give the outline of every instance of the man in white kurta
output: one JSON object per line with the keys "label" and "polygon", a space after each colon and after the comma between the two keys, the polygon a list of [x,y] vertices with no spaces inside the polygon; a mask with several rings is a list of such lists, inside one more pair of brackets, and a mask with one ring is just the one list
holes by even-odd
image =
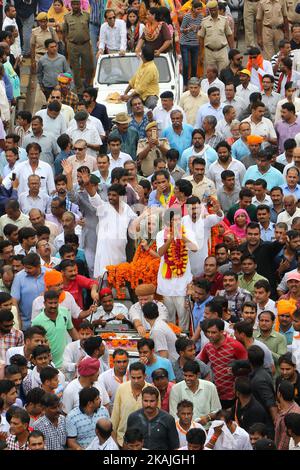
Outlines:
{"label": "man in white kurta", "polygon": [[[132,220],[137,217],[130,207],[124,202],[120,200],[121,198],[117,192],[116,193],[118,184],[110,187],[108,191],[108,198],[110,202],[104,202],[97,193],[93,196],[89,193],[89,200],[92,206],[96,208],[99,222],[98,223],[97,232],[98,230],[96,252],[95,256],[94,273],[95,278],[104,274],[107,265],[115,265],[126,261],[126,255],[127,233],[128,227]],[[112,205],[117,199],[120,199],[117,205]],[[89,192],[89,188],[86,190]]]}
{"label": "man in white kurta", "polygon": [[213,209],[216,214],[209,214],[204,206],[197,197],[193,196],[187,200],[188,215],[184,216],[182,220],[183,225],[189,230],[193,232],[198,246],[198,251],[189,253],[191,269],[193,276],[199,276],[203,273],[205,260],[208,255],[208,244],[211,234],[211,228],[221,222],[224,218],[224,213],[220,210],[220,206],[218,202],[213,200]]}
{"label": "man in white kurta", "polygon": [[[156,239],[157,249],[161,257],[157,280],[157,293],[164,297],[164,302],[169,312],[169,319],[172,323],[176,323],[176,311],[179,319],[179,325],[185,332],[189,327],[189,316],[185,307],[185,299],[187,287],[192,280],[192,274],[190,264],[190,250],[194,251],[198,250],[198,246],[196,242],[195,234],[191,230],[186,228],[185,235],[186,239],[185,244],[188,249],[188,258],[186,268],[184,274],[180,276],[177,276],[172,273],[171,279],[165,278],[163,274],[163,268],[165,263],[164,254],[160,253],[160,249],[166,252],[168,247],[165,238],[165,232],[166,228],[158,232]],[[181,225],[181,210],[173,216],[174,225],[177,224]],[[164,218],[166,221],[167,214],[177,209],[170,209],[164,214]]]}

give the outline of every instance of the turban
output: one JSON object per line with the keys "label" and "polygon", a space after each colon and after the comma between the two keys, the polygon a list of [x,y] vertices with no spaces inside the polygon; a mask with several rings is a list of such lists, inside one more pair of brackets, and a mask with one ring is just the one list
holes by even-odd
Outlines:
{"label": "turban", "polygon": [[112,290],[108,288],[103,288],[99,293],[99,297],[101,298],[108,295],[112,295]]}
{"label": "turban", "polygon": [[135,294],[138,296],[154,295],[156,290],[154,285],[152,284],[141,284],[137,286],[135,290]]}
{"label": "turban", "polygon": [[278,316],[277,316],[275,324],[275,331],[279,332],[280,326],[278,318],[281,315],[290,315],[291,318],[296,309],[296,303],[293,299],[288,300],[284,299],[282,299],[278,301],[276,305],[277,311]]}
{"label": "turban", "polygon": [[60,271],[52,270],[50,271],[46,271],[44,275],[44,280],[46,287],[48,287],[56,285],[63,282],[63,277]]}
{"label": "turban", "polygon": [[100,367],[100,363],[98,359],[89,357],[86,357],[81,360],[78,365],[78,375],[84,377],[91,376],[98,372]]}
{"label": "turban", "polygon": [[263,137],[255,135],[249,135],[247,138],[247,143],[250,145],[257,145],[262,143],[264,139],[263,138]]}
{"label": "turban", "polygon": [[58,81],[62,83],[68,83],[72,82],[73,79],[71,74],[67,73],[60,73],[57,78]]}

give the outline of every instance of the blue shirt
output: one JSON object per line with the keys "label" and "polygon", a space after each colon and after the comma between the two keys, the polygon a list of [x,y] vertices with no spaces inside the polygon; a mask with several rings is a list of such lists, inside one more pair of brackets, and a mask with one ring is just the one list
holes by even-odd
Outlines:
{"label": "blue shirt", "polygon": [[41,274],[37,277],[30,276],[23,270],[16,274],[11,289],[11,293],[12,297],[16,299],[19,304],[20,314],[23,324],[23,330],[26,330],[31,324],[32,308],[32,304],[36,297],[42,294],[45,290],[44,275],[47,270],[45,267],[41,267]]}
{"label": "blue shirt", "polygon": [[149,123],[148,119],[146,115],[144,115],[142,121],[139,123],[136,121],[133,115],[131,115],[132,120],[129,125],[129,127],[132,127],[136,129],[139,134],[139,138],[142,139],[142,138],[146,138],[146,127],[148,124]]}
{"label": "blue shirt", "polygon": [[184,150],[185,150],[191,145],[193,128],[191,125],[187,124],[183,124],[183,128],[181,133],[179,136],[178,134],[174,132],[173,127],[171,126],[163,130],[161,136],[167,138],[169,142],[170,146],[170,148],[178,150],[181,158],[181,156]]}
{"label": "blue shirt", "polygon": [[274,225],[271,221],[267,229],[264,229],[262,225],[260,223],[261,238],[263,241],[267,241],[272,242],[275,240],[274,231]]}
{"label": "blue shirt", "polygon": [[[158,191],[154,190],[150,193],[148,201],[148,205],[149,207],[151,206],[162,207],[162,206],[161,202],[156,199],[156,196],[157,192]],[[167,200],[168,197],[170,193],[169,192],[167,196],[165,196],[165,200]]]}
{"label": "blue shirt", "polygon": [[153,371],[162,368],[166,369],[168,372],[168,377],[169,381],[175,381],[175,375],[173,369],[173,367],[169,359],[160,356],[155,354],[154,356],[155,356],[156,361],[151,365],[146,365],[146,381],[152,383],[153,381],[151,375]]}
{"label": "blue shirt", "polygon": [[[197,302],[195,302],[192,314],[194,331],[202,320],[203,322],[204,317],[204,313],[206,304],[214,298],[210,295],[206,300],[201,303]],[[201,339],[196,342],[196,349],[201,346]]]}
{"label": "blue shirt", "polygon": [[67,159],[69,156],[74,155],[74,151],[61,151],[56,157],[54,161],[54,164],[55,176],[61,175],[63,173],[63,169],[61,163],[62,161]]}
{"label": "blue shirt", "polygon": [[294,329],[292,325],[286,332],[283,332],[280,327],[279,332],[280,333],[285,336],[287,343],[288,346],[292,344],[293,341]]}
{"label": "blue shirt", "polygon": [[231,151],[232,157],[233,157],[238,160],[240,160],[244,157],[249,156],[251,152],[250,151],[249,147],[243,142],[241,138],[240,137],[237,141],[232,144]]}
{"label": "blue shirt", "polygon": [[285,196],[290,195],[294,195],[298,201],[300,198],[300,185],[298,184],[297,183],[296,187],[294,191],[291,191],[287,184],[282,184],[281,187],[283,191],[283,195]]}
{"label": "blue shirt", "polygon": [[284,184],[284,180],[283,176],[280,172],[280,171],[275,168],[274,169],[271,165],[267,172],[263,174],[259,172],[257,165],[253,165],[248,168],[244,176],[243,182],[243,186],[244,186],[247,180],[250,179],[256,180],[261,178],[262,179],[266,181],[267,185],[267,189],[270,190],[274,187],[276,186],[280,186]]}
{"label": "blue shirt", "polygon": [[208,146],[205,147],[207,147],[204,151],[202,155],[197,155],[194,150],[194,146],[192,146],[183,151],[183,152],[178,162],[178,164],[184,171],[189,173],[189,169],[188,164],[189,159],[192,155],[196,155],[198,157],[203,158],[206,162],[207,168],[215,161],[219,158],[218,157],[217,153],[212,147]]}
{"label": "blue shirt", "polygon": [[88,415],[82,412],[79,407],[77,407],[71,410],[66,417],[66,422],[67,438],[76,438],[77,443],[83,448],[86,448],[92,442],[95,437],[95,429],[97,421],[101,418],[109,418],[109,412],[104,406],[100,406],[100,408],[92,415]]}
{"label": "blue shirt", "polygon": [[203,121],[205,117],[210,116],[215,116],[218,121],[224,119],[223,110],[223,109],[225,105],[221,103],[219,108],[214,108],[210,103],[206,103],[200,107],[197,113],[196,118],[195,125],[195,129],[202,128]]}
{"label": "blue shirt", "polygon": [[5,89],[8,101],[12,101],[14,97],[13,94],[13,87],[11,82],[6,72],[5,72],[3,76],[3,80],[5,85]]}

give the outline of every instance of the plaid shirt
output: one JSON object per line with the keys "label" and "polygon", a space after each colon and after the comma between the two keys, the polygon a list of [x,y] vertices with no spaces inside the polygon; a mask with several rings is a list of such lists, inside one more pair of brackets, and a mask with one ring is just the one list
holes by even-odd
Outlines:
{"label": "plaid shirt", "polygon": [[8,349],[13,347],[22,346],[24,343],[24,336],[22,331],[17,330],[14,328],[12,328],[11,332],[6,334],[1,334],[0,332],[0,360],[6,361],[4,360],[6,360],[5,356]]}
{"label": "plaid shirt", "polygon": [[70,90],[69,90],[67,95],[63,95],[62,99],[62,103],[72,107],[75,112],[76,112],[77,106],[79,100],[77,95],[73,92]]}
{"label": "plaid shirt", "polygon": [[64,450],[66,443],[67,436],[66,425],[66,421],[64,416],[60,415],[58,421],[58,426],[54,426],[46,416],[43,416],[36,421],[33,425],[33,429],[41,431],[45,437],[45,445],[48,450]]}
{"label": "plaid shirt", "polygon": [[287,434],[287,430],[284,422],[284,418],[287,414],[294,413],[300,414],[300,408],[298,404],[294,402],[293,402],[291,406],[286,410],[279,413],[276,418],[275,425],[275,442],[278,450],[289,450],[289,444],[290,438]]}
{"label": "plaid shirt", "polygon": [[[65,199],[66,207],[66,211],[68,211],[75,212],[71,209],[73,209],[75,205],[76,207],[76,204],[72,203],[68,196],[68,194]],[[56,193],[51,196],[51,199],[58,197],[58,194]]]}
{"label": "plaid shirt", "polygon": [[7,448],[9,450],[29,450],[29,445],[27,440],[22,446],[20,446],[16,436],[11,434],[8,434],[8,436],[6,440]]}

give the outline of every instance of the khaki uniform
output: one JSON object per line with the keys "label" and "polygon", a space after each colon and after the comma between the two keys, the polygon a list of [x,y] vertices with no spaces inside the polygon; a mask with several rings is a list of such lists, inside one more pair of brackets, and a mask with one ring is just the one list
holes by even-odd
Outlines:
{"label": "khaki uniform", "polygon": [[300,14],[297,14],[295,11],[296,5],[300,2],[297,0],[286,0],[287,12],[288,21],[292,24],[300,23]]}
{"label": "khaki uniform", "polygon": [[284,38],[284,21],[287,17],[287,9],[286,5],[285,0],[261,0],[258,5],[257,15],[256,19],[262,21],[262,37],[264,49],[264,58],[269,61],[278,50],[278,42]]}
{"label": "khaki uniform", "polygon": [[38,27],[33,29],[31,35],[30,44],[31,48],[35,46],[35,60],[38,61],[47,51],[44,44],[47,39],[52,39],[56,41],[58,41],[59,40],[57,35],[54,29],[51,27],[44,30],[40,27]]}
{"label": "khaki uniform", "polygon": [[245,40],[247,48],[257,46],[254,31],[254,26],[256,22],[256,18],[259,0],[245,0],[244,3],[243,17],[244,17]]}
{"label": "khaki uniform", "polygon": [[[140,160],[141,164],[141,169],[143,176],[147,177],[153,174],[154,170],[154,166],[153,163],[156,158],[165,158],[158,147],[155,147],[150,150],[148,154],[145,158]],[[142,151],[145,149],[148,144],[148,140],[146,138],[138,140],[138,144],[137,151],[137,155]],[[161,138],[157,140],[159,140],[159,144],[162,145],[168,150],[170,149],[169,141],[165,138]]]}
{"label": "khaki uniform", "polygon": [[86,12],[82,12],[79,14],[70,13],[64,16],[63,32],[66,38],[70,65],[72,69],[75,84],[78,94],[83,94],[83,85],[80,72],[82,67],[85,78],[86,85],[89,85],[91,81],[93,73],[93,60],[89,29],[89,21],[90,15]]}
{"label": "khaki uniform", "polygon": [[227,36],[233,35],[227,20],[224,16],[219,16],[215,20],[210,16],[203,19],[200,31],[198,32],[198,36],[204,38],[204,46],[205,68],[209,65],[215,65],[218,69],[219,72],[228,65],[228,43]]}

